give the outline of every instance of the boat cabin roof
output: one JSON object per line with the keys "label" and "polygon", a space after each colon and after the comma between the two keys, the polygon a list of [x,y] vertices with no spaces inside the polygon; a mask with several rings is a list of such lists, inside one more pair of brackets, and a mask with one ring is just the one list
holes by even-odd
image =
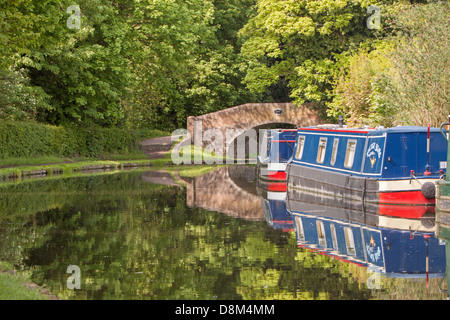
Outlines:
{"label": "boat cabin roof", "polygon": [[[414,126],[399,126],[395,127],[387,128],[381,126],[376,128],[370,127],[350,128],[345,126],[341,127],[337,125],[316,125],[318,126],[304,127],[299,127],[297,131],[309,131],[328,132],[332,132],[337,134],[341,134],[352,133],[364,135],[378,135],[386,133],[425,133],[428,131],[428,127]],[[440,128],[430,128],[430,132],[440,132]]]}

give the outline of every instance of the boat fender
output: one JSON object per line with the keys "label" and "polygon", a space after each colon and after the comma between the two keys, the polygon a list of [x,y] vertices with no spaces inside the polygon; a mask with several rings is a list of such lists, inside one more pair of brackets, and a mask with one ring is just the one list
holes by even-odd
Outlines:
{"label": "boat fender", "polygon": [[429,199],[434,199],[435,197],[436,191],[435,184],[431,182],[427,182],[422,185],[421,191],[424,196]]}

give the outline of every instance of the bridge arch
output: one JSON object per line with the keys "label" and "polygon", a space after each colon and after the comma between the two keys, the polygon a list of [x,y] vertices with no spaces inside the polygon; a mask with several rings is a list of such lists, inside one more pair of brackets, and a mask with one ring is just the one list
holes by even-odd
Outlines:
{"label": "bridge arch", "polygon": [[[319,124],[320,120],[318,113],[311,108],[311,104],[308,103],[298,106],[291,103],[249,103],[238,106],[199,116],[195,117],[191,116],[187,118],[187,129],[190,134],[192,143],[198,146],[204,147],[213,145],[214,150],[218,150],[219,146],[223,146],[222,151],[225,154],[229,154],[229,147],[235,144],[237,139],[243,135],[251,135],[258,131],[257,129],[276,124],[288,124],[294,126],[307,126]],[[218,140],[217,136],[222,136]],[[237,149],[233,147],[233,150]]]}

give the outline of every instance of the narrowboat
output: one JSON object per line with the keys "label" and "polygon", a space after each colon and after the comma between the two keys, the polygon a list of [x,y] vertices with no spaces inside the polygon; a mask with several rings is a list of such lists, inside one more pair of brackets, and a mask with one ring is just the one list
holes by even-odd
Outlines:
{"label": "narrowboat", "polygon": [[387,205],[435,206],[435,182],[445,176],[447,153],[447,141],[437,128],[411,126],[405,127],[400,126],[391,128],[350,128],[334,125],[298,128],[294,153],[286,168],[288,189],[317,193],[346,208],[358,210],[365,210],[371,206]]}
{"label": "narrowboat", "polygon": [[260,152],[257,158],[257,166],[256,164],[257,175],[263,182],[272,181],[272,189],[277,187],[276,183],[281,182],[278,187],[285,190],[286,186],[285,184],[286,180],[286,166],[288,161],[292,156],[294,151],[296,139],[296,129],[271,129],[265,131],[261,140],[260,147]]}

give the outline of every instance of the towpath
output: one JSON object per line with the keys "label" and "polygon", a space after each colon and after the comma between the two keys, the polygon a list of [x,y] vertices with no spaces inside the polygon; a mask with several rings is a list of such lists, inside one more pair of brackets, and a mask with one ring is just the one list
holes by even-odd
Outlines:
{"label": "towpath", "polygon": [[166,137],[161,137],[149,139],[144,140],[140,142],[142,149],[143,153],[151,159],[156,159],[163,158],[165,154],[169,152],[173,146],[172,137],[170,136],[164,136]]}

